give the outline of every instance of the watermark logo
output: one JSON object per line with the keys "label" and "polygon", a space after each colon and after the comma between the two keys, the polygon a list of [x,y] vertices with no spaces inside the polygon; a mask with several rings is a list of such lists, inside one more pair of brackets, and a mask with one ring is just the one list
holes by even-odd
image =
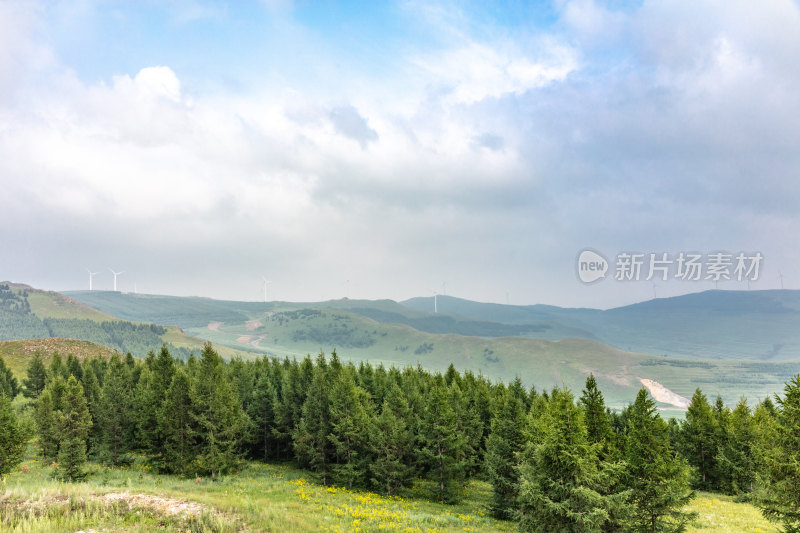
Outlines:
{"label": "watermark logo", "polygon": [[[649,281],[654,280],[667,281],[671,279],[682,281],[758,281],[764,257],[760,252],[740,253],[716,252],[705,254],[694,252],[681,252],[677,254],[658,253],[621,252],[616,255],[613,271],[613,278],[617,281]],[[578,277],[584,283],[589,284],[604,278],[611,265],[600,253],[590,249],[585,249],[578,256]]]}
{"label": "watermark logo", "polygon": [[579,279],[584,283],[589,284],[604,279],[609,267],[608,261],[600,254],[590,249],[586,249],[581,252],[578,257],[577,268]]}

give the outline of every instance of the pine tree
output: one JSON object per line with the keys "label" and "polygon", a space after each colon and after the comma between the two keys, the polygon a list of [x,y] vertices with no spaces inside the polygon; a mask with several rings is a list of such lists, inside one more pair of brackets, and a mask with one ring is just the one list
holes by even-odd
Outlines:
{"label": "pine tree", "polygon": [[611,430],[609,418],[602,393],[599,389],[594,375],[590,374],[586,381],[586,384],[579,402],[584,412],[588,442],[594,444],[600,444],[605,447],[607,445]]}
{"label": "pine tree", "polygon": [[226,375],[223,361],[208,342],[204,348],[199,363],[197,376],[192,391],[193,419],[196,429],[195,436],[197,440],[197,466],[199,471],[209,473],[213,479],[236,468],[240,455],[239,448],[247,421],[237,397]]}
{"label": "pine tree", "polygon": [[[469,463],[466,453],[468,446],[466,436],[458,431],[459,423],[452,404],[451,388],[446,386],[441,376],[436,376],[435,381],[428,393],[427,399],[428,403],[424,418],[421,423],[422,457],[430,478],[435,481],[437,498],[443,503],[452,503],[458,500],[465,484]],[[453,389],[459,388],[457,382],[453,380]]]}
{"label": "pine tree", "polygon": [[752,452],[755,470],[755,489],[768,486],[772,476],[771,467],[776,461],[777,450],[775,446],[777,439],[777,423],[776,419],[777,413],[771,401],[767,397],[757,405],[753,413],[751,427],[753,434]]}
{"label": "pine tree", "polygon": [[48,384],[37,400],[34,412],[34,419],[36,426],[43,459],[56,459],[59,449],[58,421],[62,408],[66,385],[63,378],[59,376]]}
{"label": "pine tree", "polygon": [[129,367],[122,361],[118,355],[114,354],[110,360],[102,389],[101,404],[100,412],[102,417],[100,421],[101,433],[101,457],[103,461],[115,465],[129,464],[132,460],[128,453],[133,449],[135,430],[135,415],[132,392],[133,388],[130,376]]}
{"label": "pine tree", "polygon": [[165,345],[163,345],[158,355],[152,363],[152,375],[155,394],[165,394],[171,385],[175,370],[175,361]]}
{"label": "pine tree", "polygon": [[271,373],[264,371],[258,378],[247,406],[247,414],[252,423],[249,440],[254,456],[266,460],[276,454],[275,445],[275,438],[273,432],[275,425],[275,409],[276,395],[272,381]]}
{"label": "pine tree", "polygon": [[61,479],[71,481],[82,480],[86,475],[82,468],[87,459],[86,454],[86,443],[92,421],[87,405],[82,385],[71,375],[66,384],[64,396],[64,407],[60,414],[58,422],[59,448],[56,475]]}
{"label": "pine tree", "polygon": [[332,470],[333,477],[337,483],[344,485],[351,489],[355,486],[364,486],[368,477],[368,465],[371,459],[368,445],[370,429],[374,416],[371,409],[371,402],[366,391],[356,385],[352,367],[340,369],[338,379],[334,382],[330,396],[330,432],[328,439],[333,449],[335,460]]}
{"label": "pine tree", "polygon": [[496,390],[491,423],[491,430],[488,438],[485,462],[489,482],[492,484],[493,494],[492,512],[495,517],[501,519],[510,519],[516,507],[519,485],[519,477],[517,469],[517,456],[522,450],[525,441],[523,431],[525,423],[524,405],[519,396],[508,390],[501,384]]}
{"label": "pine tree", "polygon": [[16,415],[11,405],[11,401],[4,393],[0,392],[0,482],[3,478],[3,475],[11,472],[22,461],[27,441],[27,436]]}
{"label": "pine tree", "polygon": [[[155,380],[151,367],[145,366],[140,373],[139,380],[134,391],[132,402],[134,408],[133,413],[133,420],[135,424],[136,447],[151,455],[155,455],[163,443],[157,418],[158,408],[163,401],[166,391],[156,389]],[[159,463],[157,457],[151,457],[151,462]]]}
{"label": "pine tree", "polygon": [[714,459],[717,452],[717,446],[714,414],[705,396],[698,387],[692,398],[686,414],[686,418],[681,427],[680,448],[681,453],[696,470],[697,478],[692,484],[697,488],[707,490],[713,488]]}
{"label": "pine tree", "polygon": [[770,467],[771,480],[759,505],[767,518],[780,523],[786,533],[800,533],[800,374],[797,374],[785,385],[783,398],[777,397],[778,408],[776,418],[776,426],[773,461]]}
{"label": "pine tree", "polygon": [[51,381],[59,377],[63,378],[65,382],[68,377],[68,373],[60,354],[57,351],[52,354],[47,374],[47,376]]}
{"label": "pine tree", "polygon": [[68,354],[65,367],[66,368],[67,376],[71,375],[75,376],[77,381],[81,382],[83,377],[83,368],[82,368],[79,360],[72,354]]}
{"label": "pine tree", "polygon": [[195,456],[195,442],[193,437],[197,432],[193,425],[191,392],[192,388],[189,378],[183,370],[178,370],[173,374],[173,379],[165,395],[164,401],[157,413],[160,431],[164,438],[163,448],[157,451],[163,455],[163,460],[160,466],[167,472],[182,475],[188,474],[190,466]]}
{"label": "pine tree", "polygon": [[149,462],[160,470],[164,470],[162,449],[164,445],[164,436],[158,418],[158,412],[170,387],[175,370],[174,361],[167,348],[163,345],[157,358],[152,351],[148,354],[145,364],[140,373],[134,396],[137,446],[150,455]]}
{"label": "pine tree", "polygon": [[90,456],[94,456],[99,452],[102,439],[102,429],[101,425],[102,417],[102,390],[99,385],[94,366],[85,360],[84,363],[82,383],[88,406],[93,423],[90,429],[89,438],[87,444],[87,452]]}
{"label": "pine tree", "polygon": [[286,456],[294,449],[294,440],[302,415],[302,409],[306,399],[307,389],[300,368],[296,361],[292,362],[286,361],[282,364],[285,369],[279,395],[277,395],[275,405],[275,426],[273,432],[279,452],[277,457]]}
{"label": "pine tree", "polygon": [[519,469],[520,477],[519,501],[521,514],[520,527],[525,531],[601,531],[605,523],[615,516],[624,514],[624,494],[605,495],[601,493],[603,487],[613,484],[609,482],[618,469],[608,472],[602,469],[597,457],[598,445],[588,443],[583,413],[575,404],[571,391],[554,389],[544,411],[540,416],[531,418],[531,440],[524,451]]}
{"label": "pine tree", "polygon": [[754,448],[755,436],[752,423],[752,415],[744,397],[742,397],[737,406],[729,416],[727,438],[720,448],[715,460],[719,473],[720,489],[730,494],[739,494],[743,492],[754,492],[756,476],[756,462],[754,456]]}
{"label": "pine tree", "polygon": [[630,490],[630,500],[633,505],[632,516],[626,530],[645,533],[668,532],[682,532],[695,515],[681,510],[694,496],[689,487],[689,470],[687,465],[673,455],[669,442],[669,429],[658,413],[654,402],[649,396],[646,389],[642,388],[629,412],[628,425],[625,448],[627,486]]}
{"label": "pine tree", "polygon": [[47,381],[47,372],[40,352],[36,350],[26,369],[26,377],[23,381],[23,396],[34,399],[38,398],[44,389]]}
{"label": "pine tree", "polygon": [[0,356],[0,394],[5,394],[10,400],[17,396],[20,390],[19,389],[18,381],[11,371],[5,364],[4,360]]}
{"label": "pine tree", "polygon": [[313,378],[309,386],[307,395],[302,407],[302,415],[294,434],[294,445],[299,464],[304,467],[309,467],[321,476],[323,485],[327,484],[334,452],[328,436],[331,430],[329,399],[329,382],[326,368],[318,364],[314,369]]}
{"label": "pine tree", "polygon": [[388,495],[392,495],[398,488],[410,485],[413,478],[413,471],[412,464],[413,460],[414,434],[408,425],[413,415],[401,389],[397,384],[393,383],[386,393],[380,414],[375,421],[373,430],[370,434],[370,443],[374,459],[370,465],[371,481],[380,490],[384,490]]}

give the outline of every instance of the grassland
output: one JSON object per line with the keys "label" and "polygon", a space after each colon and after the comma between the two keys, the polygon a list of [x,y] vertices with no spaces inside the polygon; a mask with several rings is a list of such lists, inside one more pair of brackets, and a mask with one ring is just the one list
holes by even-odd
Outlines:
{"label": "grassland", "polygon": [[[67,484],[50,479],[51,466],[43,464],[30,454],[20,468],[5,477],[0,487],[0,530],[5,532],[100,531],[146,532],[153,531],[270,531],[293,532],[323,531],[336,532],[364,531],[414,532],[515,531],[515,523],[492,520],[487,512],[491,494],[489,485],[478,480],[470,484],[461,503],[457,505],[443,505],[430,500],[430,486],[422,482],[395,497],[319,485],[308,474],[289,465],[246,463],[239,474],[214,481],[207,479],[190,479],[154,474],[140,456],[131,467],[110,468],[90,463],[90,476],[85,483]],[[777,531],[753,506],[718,495],[702,493],[687,508],[699,512],[699,520],[687,531],[711,533],[735,531]]]}
{"label": "grassland", "polygon": [[452,507],[432,502],[427,498],[428,486],[422,484],[396,497],[322,486],[308,478],[308,474],[287,465],[269,465],[248,463],[239,474],[213,482],[207,479],[188,479],[153,474],[139,457],[132,467],[112,468],[91,464],[89,481],[78,484],[65,484],[49,479],[50,467],[29,456],[19,470],[5,477],[0,490],[0,530],[11,532],[39,532],[93,530],[134,531],[282,531],[286,532],[331,531],[441,531],[512,531],[513,524],[492,520],[486,513],[490,495],[488,485],[481,482],[472,483],[462,503]]}
{"label": "grassland", "polygon": [[41,352],[46,364],[55,351],[64,356],[71,354],[81,360],[88,357],[109,357],[116,352],[110,348],[89,342],[71,339],[47,338],[45,339],[38,339],[14,341],[0,341],[0,355],[5,363],[18,378],[22,377],[33,354],[37,351]]}
{"label": "grassland", "polygon": [[30,289],[28,295],[28,300],[32,313],[42,319],[48,318],[63,319],[86,319],[98,322],[115,320],[115,317],[91,307],[59,293],[40,291]]}

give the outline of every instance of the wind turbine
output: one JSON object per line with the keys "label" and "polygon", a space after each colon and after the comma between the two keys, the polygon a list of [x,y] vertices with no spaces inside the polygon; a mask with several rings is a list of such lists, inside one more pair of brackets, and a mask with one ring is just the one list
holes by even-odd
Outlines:
{"label": "wind turbine", "polygon": [[109,268],[109,269],[112,273],[114,276],[113,289],[116,293],[117,289],[117,276],[123,274],[124,272],[125,271],[117,272],[116,272]]}
{"label": "wind turbine", "polygon": [[432,291],[434,295],[434,313],[438,313],[438,302],[437,300],[438,296],[438,292],[434,290],[432,290]]}
{"label": "wind turbine", "polygon": [[89,291],[92,291],[93,289],[92,284],[93,276],[97,274],[99,274],[99,272],[92,272],[91,270],[87,269],[87,271],[89,275]]}
{"label": "wind turbine", "polygon": [[264,303],[268,302],[267,301],[267,286],[272,283],[272,281],[268,281],[265,277],[262,276],[263,283],[264,297]]}
{"label": "wind turbine", "polygon": [[784,285],[783,280],[784,276],[780,270],[778,276],[780,281],[781,289],[784,289]]}

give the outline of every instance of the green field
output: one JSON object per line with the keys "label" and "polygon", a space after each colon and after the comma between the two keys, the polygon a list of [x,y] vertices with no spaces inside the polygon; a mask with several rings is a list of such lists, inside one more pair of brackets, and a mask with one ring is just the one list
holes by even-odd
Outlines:
{"label": "green field", "polygon": [[[90,463],[90,476],[86,482],[77,485],[50,480],[51,465],[42,465],[33,454],[15,472],[4,477],[0,490],[0,530],[5,532],[48,533],[53,531],[108,530],[130,532],[169,531],[268,531],[301,532],[315,531],[412,532],[516,531],[515,523],[498,521],[489,517],[490,485],[480,481],[470,483],[464,500],[459,505],[442,505],[431,500],[428,485],[421,483],[395,497],[319,485],[306,473],[286,464],[246,463],[239,474],[214,481],[207,479],[190,479],[154,474],[140,456],[131,467],[112,468]],[[717,495],[701,493],[688,507],[699,514],[698,521],[687,531],[711,533],[735,531],[778,531],[751,505]]]}
{"label": "green field", "polygon": [[71,354],[81,360],[91,357],[100,357],[107,358],[117,352],[107,347],[86,341],[69,339],[48,338],[40,339],[13,341],[0,341],[0,356],[5,363],[18,378],[22,378],[30,360],[35,352],[40,352],[47,363],[56,351],[64,357]]}

